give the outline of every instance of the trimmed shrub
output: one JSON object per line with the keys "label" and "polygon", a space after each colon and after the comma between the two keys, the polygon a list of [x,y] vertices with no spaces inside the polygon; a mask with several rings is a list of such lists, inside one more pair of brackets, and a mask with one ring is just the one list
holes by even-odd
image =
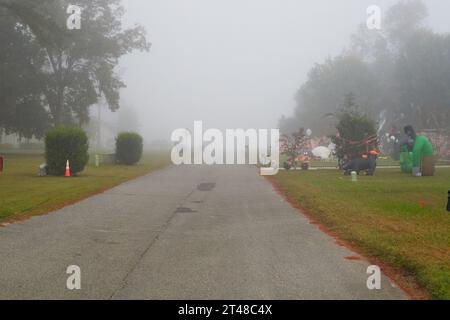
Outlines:
{"label": "trimmed shrub", "polygon": [[66,166],[66,161],[69,160],[71,174],[75,175],[83,170],[89,160],[88,149],[88,139],[86,134],[81,128],[63,127],[61,126],[48,131],[45,138],[45,154],[48,167],[48,173],[51,175],[64,175]]}
{"label": "trimmed shrub", "polygon": [[143,150],[143,138],[139,134],[132,132],[123,132],[118,135],[116,139],[116,160],[119,164],[132,165],[138,163],[142,156]]}

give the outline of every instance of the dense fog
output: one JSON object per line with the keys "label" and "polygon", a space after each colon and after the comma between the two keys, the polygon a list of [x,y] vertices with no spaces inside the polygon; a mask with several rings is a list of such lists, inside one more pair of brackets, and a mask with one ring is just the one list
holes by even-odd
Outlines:
{"label": "dense fog", "polygon": [[[275,128],[281,116],[293,114],[296,103],[294,97],[296,92],[305,80],[310,69],[327,58],[338,54],[349,45],[350,37],[367,18],[366,8],[375,2],[366,0],[333,1],[325,0],[314,1],[298,0],[233,0],[227,1],[213,0],[177,0],[161,1],[123,0],[127,11],[126,18],[128,24],[139,23],[146,27],[152,47],[149,53],[138,53],[127,56],[121,62],[121,71],[128,87],[123,92],[122,100],[125,105],[134,107],[139,115],[140,131],[149,139],[169,139],[171,130],[181,127],[193,127],[193,120],[203,120],[207,127],[228,128]],[[439,32],[450,32],[448,17],[450,10],[450,2],[438,0],[427,0],[428,13],[427,24]],[[388,0],[376,2],[384,12],[398,1]]]}

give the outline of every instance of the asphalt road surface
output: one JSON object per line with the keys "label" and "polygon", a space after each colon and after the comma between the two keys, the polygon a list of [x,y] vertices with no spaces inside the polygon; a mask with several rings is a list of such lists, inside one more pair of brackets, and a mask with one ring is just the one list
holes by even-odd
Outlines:
{"label": "asphalt road surface", "polygon": [[[256,168],[248,166],[173,166],[129,182],[96,196],[54,212],[22,222],[0,227],[0,299],[406,299],[406,295],[382,275],[381,290],[368,290],[366,283],[368,262],[345,259],[354,253],[340,246],[282,199],[265,179],[259,176]],[[66,272],[69,265],[78,265],[81,271],[81,290],[68,290],[66,283],[69,276]]]}

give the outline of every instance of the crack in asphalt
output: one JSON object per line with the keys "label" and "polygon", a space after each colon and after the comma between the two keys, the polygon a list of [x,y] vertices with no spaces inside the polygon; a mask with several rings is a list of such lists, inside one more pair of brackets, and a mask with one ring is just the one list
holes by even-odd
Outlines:
{"label": "crack in asphalt", "polygon": [[[175,209],[171,215],[168,218],[165,223],[161,226],[160,230],[156,235],[150,242],[139,256],[138,256],[136,261],[130,269],[121,280],[122,284],[108,297],[108,300],[112,300],[119,292],[125,288],[128,283],[128,278],[134,271],[140,263],[143,258],[150,250],[159,239],[162,234],[167,230],[171,222],[174,218],[179,212]],[[192,191],[191,190],[176,207],[176,208],[180,207],[195,191],[196,189],[195,187]]]}

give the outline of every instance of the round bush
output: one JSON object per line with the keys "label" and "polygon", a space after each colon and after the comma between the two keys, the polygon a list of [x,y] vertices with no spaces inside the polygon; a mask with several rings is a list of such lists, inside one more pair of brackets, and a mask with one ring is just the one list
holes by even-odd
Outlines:
{"label": "round bush", "polygon": [[89,160],[88,149],[88,139],[85,132],[79,128],[57,127],[47,132],[45,139],[45,154],[48,167],[48,173],[51,175],[65,175],[66,161],[69,160],[71,174],[75,175],[83,170]]}
{"label": "round bush", "polygon": [[141,159],[143,151],[143,138],[139,134],[131,132],[123,132],[118,135],[116,139],[116,159],[118,163],[128,165],[133,165],[137,163]]}

